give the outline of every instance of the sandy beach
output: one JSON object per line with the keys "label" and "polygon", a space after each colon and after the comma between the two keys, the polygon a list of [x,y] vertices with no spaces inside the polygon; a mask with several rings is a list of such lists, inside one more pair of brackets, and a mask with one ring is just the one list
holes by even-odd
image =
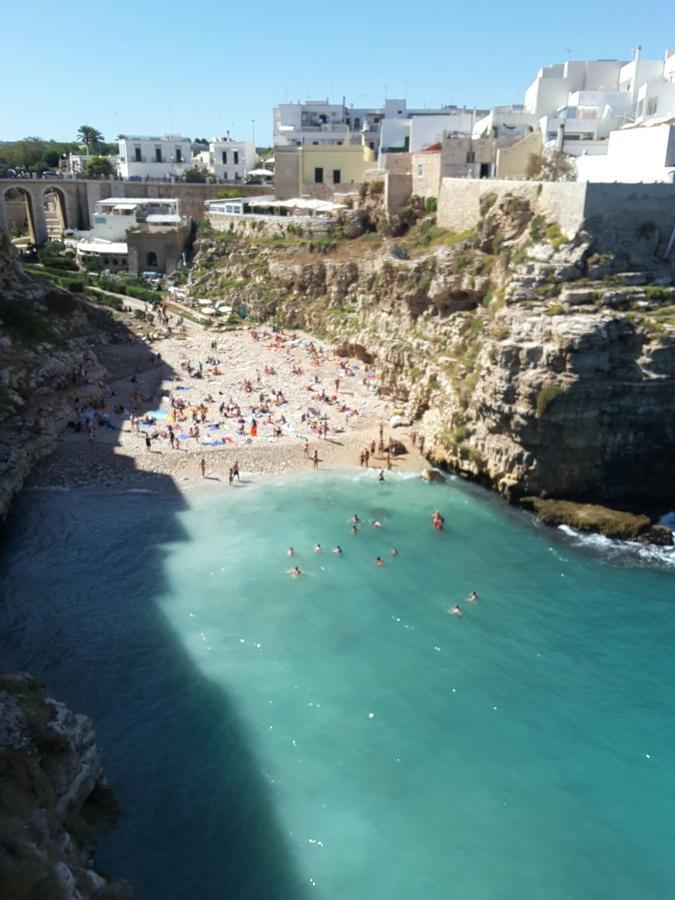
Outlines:
{"label": "sandy beach", "polygon": [[[404,444],[407,452],[390,456],[391,471],[420,470],[426,462],[413,445],[410,427],[390,427],[390,417],[398,412],[394,402],[378,396],[377,373],[358,360],[338,358],[329,345],[298,332],[277,334],[264,326],[214,334],[189,321],[178,330],[174,315],[169,318],[171,329],[149,346],[156,357],[149,366],[147,346],[137,343],[105,345],[98,355],[112,377],[103,387],[104,405],[88,403],[93,386],[86,387],[73,410],[73,426],[62,431],[55,452],[36,469],[31,483],[72,486],[129,482],[140,484],[157,474],[170,476],[182,490],[229,485],[228,471],[236,462],[246,478],[312,470],[314,451],[318,453],[318,471],[359,466],[362,450],[377,445],[368,467],[387,469],[387,454],[378,452],[381,425],[385,446],[391,438]],[[176,437],[172,448],[169,431]]]}

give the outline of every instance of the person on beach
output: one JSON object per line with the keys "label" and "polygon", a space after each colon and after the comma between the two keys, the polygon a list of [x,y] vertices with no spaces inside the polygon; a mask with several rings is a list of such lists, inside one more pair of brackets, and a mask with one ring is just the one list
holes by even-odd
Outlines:
{"label": "person on beach", "polygon": [[303,452],[305,458],[309,458],[309,444],[306,440],[305,442]]}
{"label": "person on beach", "polygon": [[384,566],[384,562],[380,556],[377,556],[375,560],[375,565],[376,567],[380,567]]}
{"label": "person on beach", "polygon": [[145,440],[146,450],[149,451],[151,450],[151,440],[150,435],[146,433],[145,436]]}
{"label": "person on beach", "polygon": [[463,613],[461,609],[458,604],[455,604],[453,608],[450,611],[450,613],[459,617],[463,617]]}
{"label": "person on beach", "polygon": [[319,465],[319,461],[318,450],[314,449],[313,460],[313,467],[314,469],[318,469]]}
{"label": "person on beach", "polygon": [[200,466],[201,474],[202,478],[205,478],[206,466],[205,460],[203,456],[200,461]]}
{"label": "person on beach", "polygon": [[236,477],[238,481],[239,483],[240,481],[240,473],[238,461],[235,461],[234,465],[232,467],[232,472],[233,478]]}

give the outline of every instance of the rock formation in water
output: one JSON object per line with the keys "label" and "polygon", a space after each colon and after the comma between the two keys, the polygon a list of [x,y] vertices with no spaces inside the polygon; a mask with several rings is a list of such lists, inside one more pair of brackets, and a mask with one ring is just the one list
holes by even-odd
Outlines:
{"label": "rock formation in water", "polygon": [[111,880],[95,871],[92,849],[94,840],[103,825],[116,815],[116,804],[104,777],[92,723],[87,717],[73,713],[62,704],[46,696],[42,685],[27,674],[0,675],[0,897],[12,900],[130,900],[137,896],[127,883]]}
{"label": "rock formation in water", "polygon": [[675,496],[675,291],[672,266],[659,257],[658,235],[636,233],[640,267],[622,253],[594,253],[592,234],[563,235],[558,225],[533,217],[527,201],[507,197],[485,213],[478,230],[460,236],[441,231],[429,215],[395,241],[370,233],[357,239],[247,236],[211,233],[199,243],[192,295],[245,304],[252,319],[280,322],[325,336],[376,367],[380,385],[416,420],[431,461],[485,481],[512,501],[531,494],[638,507],[657,507]]}

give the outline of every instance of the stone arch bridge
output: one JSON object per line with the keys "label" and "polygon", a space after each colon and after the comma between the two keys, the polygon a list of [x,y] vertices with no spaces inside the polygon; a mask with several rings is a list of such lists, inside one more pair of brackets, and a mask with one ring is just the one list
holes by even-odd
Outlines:
{"label": "stone arch bridge", "polygon": [[[96,202],[110,197],[143,198],[178,198],[181,202],[182,213],[199,222],[204,216],[204,201],[214,199],[223,189],[224,185],[154,182],[129,182],[111,179],[94,180],[76,179],[0,179],[0,234],[9,234],[12,225],[13,209],[20,205],[16,203],[16,193],[24,200],[25,218],[33,242],[39,246],[45,242],[52,233],[51,220],[57,219],[59,228],[87,230],[92,227],[92,217]],[[269,192],[269,187],[261,186],[237,185],[237,191],[242,195],[258,195]]]}

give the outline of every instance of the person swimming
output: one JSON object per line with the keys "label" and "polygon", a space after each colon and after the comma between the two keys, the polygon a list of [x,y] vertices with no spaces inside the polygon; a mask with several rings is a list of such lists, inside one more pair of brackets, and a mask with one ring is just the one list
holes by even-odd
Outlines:
{"label": "person swimming", "polygon": [[288,556],[291,557],[295,555],[295,551],[293,547],[291,546],[289,546],[287,553]]}
{"label": "person swimming", "polygon": [[376,567],[382,567],[384,564],[384,562],[380,556],[376,556],[375,563]]}
{"label": "person swimming", "polygon": [[358,529],[354,523],[351,527],[351,533],[354,535],[358,533]]}
{"label": "person swimming", "polygon": [[472,591],[468,599],[470,603],[471,602],[478,602],[478,596],[475,590],[473,591]]}
{"label": "person swimming", "polygon": [[356,513],[350,519],[351,524],[355,525],[359,523],[360,519]]}
{"label": "person swimming", "polygon": [[314,552],[319,553],[323,552],[322,551],[322,548],[320,544],[318,543],[317,543],[314,549]]}
{"label": "person swimming", "polygon": [[370,520],[370,524],[375,528],[381,528],[382,526],[381,522],[378,520]]}
{"label": "person swimming", "polygon": [[398,551],[397,548],[393,548],[389,551],[392,556],[396,556],[398,555]]}
{"label": "person swimming", "polygon": [[454,615],[461,617],[463,616],[463,613],[461,609],[458,604],[455,604],[454,606],[449,612]]}
{"label": "person swimming", "polygon": [[337,546],[333,548],[332,552],[337,555],[341,555],[343,551],[339,544]]}
{"label": "person swimming", "polygon": [[382,482],[385,480],[384,476],[384,472],[381,468],[379,471],[378,477],[378,481]]}
{"label": "person swimming", "polygon": [[292,577],[297,577],[302,575],[302,573],[300,569],[296,566],[295,566],[291,569],[287,570],[286,574],[290,575]]}

